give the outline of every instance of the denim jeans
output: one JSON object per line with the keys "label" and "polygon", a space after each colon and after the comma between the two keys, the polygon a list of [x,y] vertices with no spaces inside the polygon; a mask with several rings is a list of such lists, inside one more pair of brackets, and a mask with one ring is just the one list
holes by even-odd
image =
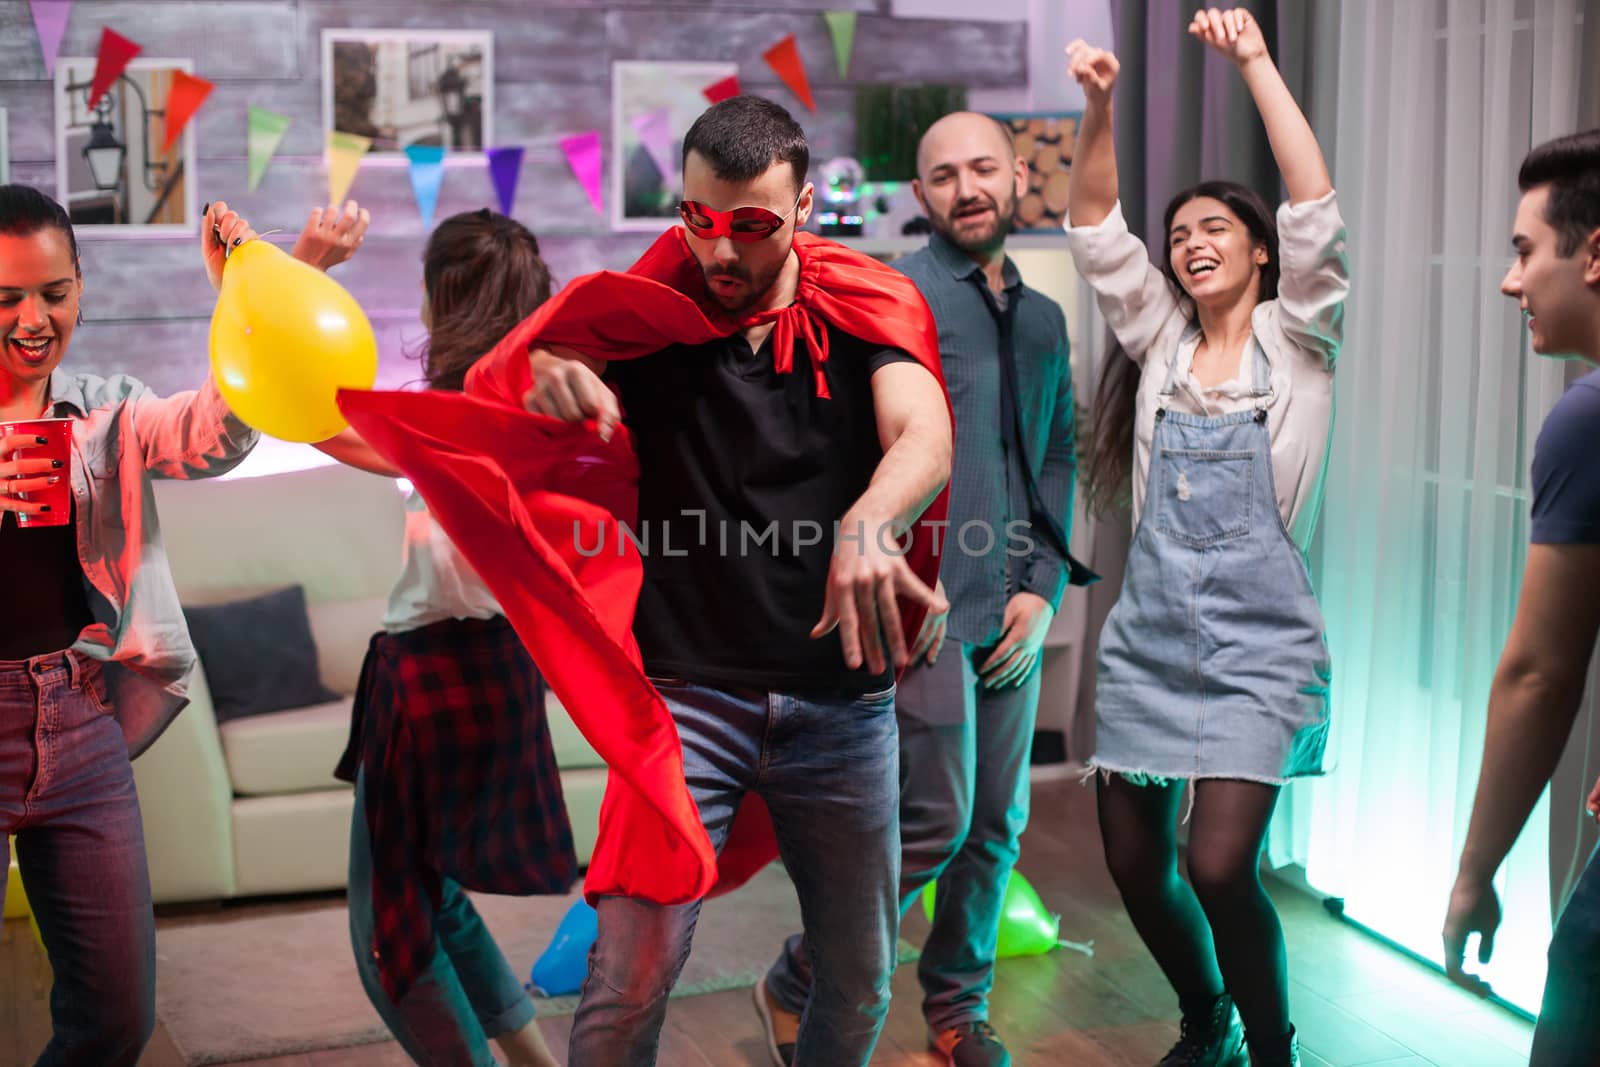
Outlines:
{"label": "denim jeans", "polygon": [[423,1067],[493,1067],[497,1063],[488,1046],[489,1039],[519,1030],[535,1017],[533,1004],[464,890],[455,881],[443,878],[440,908],[435,914],[436,948],[430,965],[397,1003],[389,999],[383,987],[372,949],[374,915],[370,840],[363,800],[365,786],[358,771],[350,846],[348,901],[350,930],[357,969],[370,1001],[405,1052]]}
{"label": "denim jeans", "polygon": [[[896,700],[899,733],[902,866],[900,889],[901,914],[915,905],[926,885],[938,879],[935,915],[918,967],[925,1020],[934,1033],[986,1018],[1004,893],[1029,814],[1029,763],[1040,685],[1037,666],[1020,686],[986,689],[976,671],[994,650],[949,641],[935,664],[918,663],[903,674]],[[800,1010],[812,984],[806,938],[792,934],[767,975],[767,987],[776,1001],[790,1011]]]}
{"label": "denim jeans", "polygon": [[[725,690],[657,680],[681,737],[686,779],[714,847],[721,849],[742,796],[752,790],[761,796],[771,813],[781,858],[794,883],[811,947],[814,989],[800,1021],[796,1067],[865,1067],[887,1014],[898,929],[898,753],[893,690],[854,699],[816,700],[787,694]],[[571,1067],[647,1067],[655,1062],[668,997],[689,952],[700,903],[666,906],[624,897],[602,897],[597,907],[599,929],[571,1036]]]}
{"label": "denim jeans", "polygon": [[1558,920],[1548,954],[1548,976],[1528,1067],[1576,1067],[1593,1063],[1600,1046],[1600,850],[1596,850]]}
{"label": "denim jeans", "polygon": [[108,704],[100,664],[76,652],[60,652],[20,661],[0,661],[0,855],[14,834],[23,882],[54,972],[50,1003],[54,1034],[37,1062],[42,1067],[133,1067],[153,1032],[155,1017],[155,946],[154,917],[138,799],[123,733]]}

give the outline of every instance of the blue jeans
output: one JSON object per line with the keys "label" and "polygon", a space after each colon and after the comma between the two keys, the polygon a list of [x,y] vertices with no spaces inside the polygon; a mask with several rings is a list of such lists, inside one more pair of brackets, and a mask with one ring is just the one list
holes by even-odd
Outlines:
{"label": "blue jeans", "polygon": [[[985,689],[976,670],[994,650],[949,640],[935,665],[915,664],[902,675],[896,702],[899,733],[902,870],[899,890],[901,913],[914,906],[928,883],[938,880],[934,919],[918,965],[926,1023],[934,1033],[987,1018],[987,996],[992,987],[997,939],[1006,884],[1019,852],[1019,839],[1029,817],[1029,762],[1040,687],[1037,665],[1020,686]],[[767,988],[780,1006],[799,1012],[811,986],[809,955],[803,936],[791,935],[767,975]]]}
{"label": "blue jeans", "polygon": [[[687,782],[713,846],[720,851],[741,798],[751,790],[762,796],[771,814],[781,858],[794,883],[811,947],[814,988],[801,1019],[795,1062],[800,1067],[865,1067],[887,1014],[898,929],[898,754],[893,692],[829,701],[753,691],[731,691],[657,680],[681,737]],[[571,1067],[647,1067],[655,1062],[669,995],[689,952],[700,902],[670,907],[624,897],[603,897],[597,906],[599,930],[570,1039]]]}
{"label": "blue jeans", "polygon": [[153,1031],[155,1019],[155,938],[153,909],[138,800],[123,732],[108,706],[100,664],[76,652],[61,652],[20,661],[0,661],[0,854],[7,852],[7,836],[15,835],[21,876],[54,972],[51,999],[53,1035],[37,1062],[40,1067],[133,1067]]}
{"label": "blue jeans", "polygon": [[493,1067],[497,1063],[487,1044],[490,1038],[519,1030],[534,1018],[534,1006],[460,884],[444,877],[439,910],[435,914],[436,947],[431,963],[397,1003],[390,1000],[383,987],[372,951],[374,920],[370,842],[363,799],[364,784],[358,771],[351,834],[348,895],[350,932],[358,972],[370,1001],[408,1056],[425,1067]]}
{"label": "blue jeans", "polygon": [[1548,954],[1548,976],[1528,1067],[1576,1067],[1593,1063],[1600,1046],[1600,934],[1600,849],[1592,857],[1558,920]]}

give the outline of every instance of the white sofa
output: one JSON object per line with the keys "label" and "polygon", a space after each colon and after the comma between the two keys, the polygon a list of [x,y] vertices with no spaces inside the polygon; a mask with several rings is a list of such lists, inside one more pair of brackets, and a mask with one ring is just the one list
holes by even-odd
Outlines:
{"label": "white sofa", "polygon": [[[334,465],[289,473],[158,484],[157,499],[167,553],[184,605],[218,603],[294,584],[304,586],[323,684],[342,696],[337,702],[239,719],[217,726],[202,663],[191,682],[191,703],[134,767],[142,808],[154,899],[159,903],[326,890],[345,887],[352,790],[331,775],[348,735],[350,702],[369,637],[378,627],[388,591],[398,572],[404,523],[403,496],[395,482]],[[606,770],[552,696],[547,706],[580,863],[587,863],[593,846]],[[253,456],[238,473],[265,466]]]}

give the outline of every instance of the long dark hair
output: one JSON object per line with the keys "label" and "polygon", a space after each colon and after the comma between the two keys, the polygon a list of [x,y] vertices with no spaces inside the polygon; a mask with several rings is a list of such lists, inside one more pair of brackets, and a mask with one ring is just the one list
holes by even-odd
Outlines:
{"label": "long dark hair", "polygon": [[537,238],[525,226],[506,216],[484,209],[450,216],[435,228],[424,253],[424,283],[429,313],[429,335],[420,355],[430,388],[460,390],[470,367],[551,296],[550,270],[540,256]]}
{"label": "long dark hair", "polygon": [[[1136,401],[1141,369],[1117,344],[1112,344],[1107,358],[1103,361],[1088,422],[1087,444],[1081,462],[1086,503],[1091,512],[1105,514],[1127,505],[1130,498]],[[1194,307],[1171,263],[1169,235],[1177,210],[1194,199],[1206,197],[1221,201],[1245,224],[1254,242],[1266,246],[1267,262],[1260,269],[1257,303],[1277,298],[1280,273],[1278,235],[1274,214],[1261,196],[1246,186],[1226,181],[1206,181],[1182,191],[1171,199],[1163,215],[1161,268],[1187,317],[1194,318]]]}
{"label": "long dark hair", "polygon": [[51,228],[63,233],[68,243],[75,272],[82,275],[75,235],[69,216],[59,203],[33,187],[19,184],[0,184],[0,235],[15,236],[29,236],[43,229]]}

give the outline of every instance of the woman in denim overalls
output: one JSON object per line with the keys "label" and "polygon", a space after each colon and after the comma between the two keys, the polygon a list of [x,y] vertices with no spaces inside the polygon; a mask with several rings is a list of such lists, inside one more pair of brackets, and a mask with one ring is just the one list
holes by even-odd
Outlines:
{"label": "woman in denim overalls", "polygon": [[[1322,622],[1303,555],[1316,521],[1332,413],[1332,376],[1347,285],[1342,223],[1316,139],[1273,65],[1256,22],[1243,10],[1198,13],[1189,31],[1236,63],[1260,111],[1290,196],[1275,220],[1260,196],[1234,183],[1208,182],[1177,195],[1164,214],[1165,263],[1157,269],[1121,217],[1111,136],[1111,93],[1118,66],[1112,54],[1074,42],[1070,70],[1086,90],[1087,107],[1074,156],[1069,239],[1074,257],[1128,357],[1106,368],[1097,405],[1091,491],[1107,489],[1107,446],[1124,457],[1132,435],[1134,535],[1120,597],[1101,635],[1097,702],[1100,823],[1109,866],[1133,922],[1180,998],[1181,1038],[1160,1064],[1234,1067],[1297,1064],[1281,927],[1258,877],[1259,857],[1279,790],[1290,777],[1321,773],[1326,736],[1329,667]],[[1184,782],[1194,783],[1186,884],[1176,872],[1175,824]],[[1113,408],[1119,381],[1131,406],[1119,423]]]}

